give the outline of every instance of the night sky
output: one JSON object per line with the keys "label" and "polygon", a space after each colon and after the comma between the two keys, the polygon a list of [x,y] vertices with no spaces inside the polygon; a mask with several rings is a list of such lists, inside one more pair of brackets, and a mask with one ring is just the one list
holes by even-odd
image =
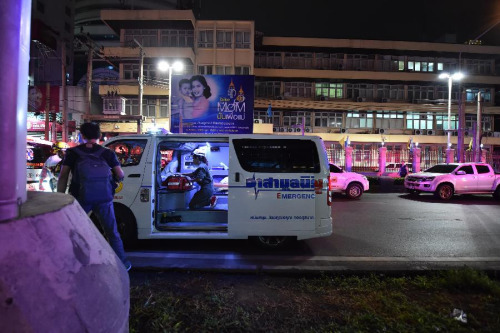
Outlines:
{"label": "night sky", "polygon": [[319,0],[303,1],[297,6],[295,1],[271,0],[253,0],[241,1],[215,0],[205,1],[201,0],[201,19],[232,19],[255,20],[257,30],[263,32],[265,36],[292,36],[337,38],[395,40],[463,43],[467,40],[476,38],[494,24],[499,23],[482,37],[483,45],[500,45],[500,0],[418,0],[414,1],[402,0],[343,0]]}

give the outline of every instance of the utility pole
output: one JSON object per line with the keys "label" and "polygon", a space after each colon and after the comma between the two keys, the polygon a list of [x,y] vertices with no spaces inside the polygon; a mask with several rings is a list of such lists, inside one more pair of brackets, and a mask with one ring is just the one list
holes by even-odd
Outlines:
{"label": "utility pole", "polygon": [[481,139],[481,129],[482,125],[481,120],[482,114],[481,116],[482,103],[481,92],[479,91],[477,96],[478,100],[477,113],[476,132],[474,152],[474,161],[476,162],[480,162],[481,160],[481,149],[480,145]]}
{"label": "utility pole", "polygon": [[[139,114],[141,118],[140,122],[142,123],[143,110],[143,75],[144,55],[143,48],[141,44],[134,38],[134,42],[139,46],[140,54],[139,74],[138,83],[139,83],[138,96],[139,102],[138,100],[139,106]],[[140,125],[138,123],[138,133],[140,134],[142,130]]]}
{"label": "utility pole", "polygon": [[91,113],[91,91],[92,85],[91,87],[92,77],[92,72],[93,52],[93,46],[92,41],[89,37],[87,40],[88,44],[87,43],[88,49],[88,54],[87,75],[87,80],[86,84],[87,90],[87,98],[88,104],[87,111],[87,115],[88,117]]}
{"label": "utility pole", "polygon": [[46,84],[46,92],[45,97],[46,95],[45,106],[45,126],[44,128],[45,140],[49,141],[50,120],[49,122],[50,114],[50,84],[48,81]]}
{"label": "utility pole", "polygon": [[67,143],[68,139],[68,130],[67,107],[67,100],[66,77],[66,50],[65,43],[63,40],[61,46],[62,50],[61,54],[62,72],[62,85],[61,83],[63,99],[62,110],[62,141]]}
{"label": "utility pole", "polygon": [[465,97],[466,99],[465,91],[462,91],[459,96],[461,96],[459,100],[458,109],[458,125],[457,148],[457,159],[460,163],[464,162],[464,147],[465,125]]}

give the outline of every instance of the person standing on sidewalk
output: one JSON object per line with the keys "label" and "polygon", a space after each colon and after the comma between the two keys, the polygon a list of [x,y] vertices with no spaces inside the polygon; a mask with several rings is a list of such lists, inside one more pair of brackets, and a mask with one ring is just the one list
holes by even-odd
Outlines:
{"label": "person standing on sidewalk", "polygon": [[[99,124],[93,123],[85,123],[80,126],[80,133],[85,143],[73,148],[68,149],[64,158],[57,186],[57,192],[65,193],[70,172],[72,177],[69,189],[69,193],[75,197],[86,213],[93,212],[98,218],[113,250],[123,263],[127,271],[132,267],[126,256],[121,238],[118,232],[113,203],[113,198],[116,182],[120,182],[125,176],[115,153],[109,149],[99,145],[99,139],[101,135]],[[88,169],[94,167],[95,169]]]}
{"label": "person standing on sidewalk", "polygon": [[405,161],[401,161],[401,165],[399,171],[399,175],[400,177],[404,177],[406,176],[408,172],[406,163]]}

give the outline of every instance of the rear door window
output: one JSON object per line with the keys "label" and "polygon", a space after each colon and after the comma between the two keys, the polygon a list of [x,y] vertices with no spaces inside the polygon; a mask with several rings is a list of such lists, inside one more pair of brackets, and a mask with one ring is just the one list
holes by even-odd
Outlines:
{"label": "rear door window", "polygon": [[234,146],[239,163],[245,171],[254,172],[285,173],[320,173],[320,167],[319,156],[315,142],[310,140],[278,139],[234,139]]}

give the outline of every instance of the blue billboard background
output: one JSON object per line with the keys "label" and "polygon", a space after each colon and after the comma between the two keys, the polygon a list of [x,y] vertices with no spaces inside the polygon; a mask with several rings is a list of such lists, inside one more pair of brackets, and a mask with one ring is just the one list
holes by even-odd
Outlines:
{"label": "blue billboard background", "polygon": [[244,75],[173,75],[171,93],[171,118],[170,131],[174,133],[198,133],[233,134],[253,134],[254,88],[254,76]]}

